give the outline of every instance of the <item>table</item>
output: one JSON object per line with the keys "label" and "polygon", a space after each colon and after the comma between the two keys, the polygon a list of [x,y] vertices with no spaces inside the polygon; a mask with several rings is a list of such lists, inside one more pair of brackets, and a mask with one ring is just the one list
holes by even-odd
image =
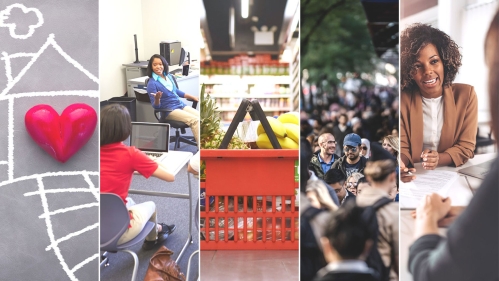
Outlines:
{"label": "table", "polygon": [[[400,232],[399,241],[399,280],[412,281],[412,276],[408,270],[408,264],[409,248],[415,240],[414,237],[415,229],[414,224],[414,220],[411,216],[411,210],[400,210],[400,224],[399,228]],[[464,176],[460,176],[459,180],[449,189],[449,195],[453,206],[459,206],[468,205],[473,195],[468,185]],[[475,155],[475,157],[462,166],[457,168],[455,167],[439,167],[438,170],[452,171],[456,171],[462,168],[480,164],[496,157],[496,153],[489,153],[487,154]],[[477,189],[483,180],[467,176],[470,185],[473,189]],[[421,164],[416,164],[417,171],[423,171]],[[447,229],[443,228],[440,228],[440,234],[445,235]],[[402,209],[404,197],[400,196],[400,205]]]}
{"label": "table", "polygon": [[[192,227],[193,215],[191,205],[192,207],[192,189],[190,176],[188,172],[187,180],[188,178],[189,193],[187,194],[174,193],[162,192],[139,190],[130,189],[128,194],[135,194],[152,196],[167,197],[175,198],[188,199],[189,201],[189,232],[186,243],[184,245],[180,253],[175,261],[178,262],[184,253],[188,245],[193,243],[192,236]],[[193,155],[191,152],[177,151],[170,151],[165,159],[162,160],[161,163],[166,166],[169,171],[175,175],[187,164],[188,164]]]}

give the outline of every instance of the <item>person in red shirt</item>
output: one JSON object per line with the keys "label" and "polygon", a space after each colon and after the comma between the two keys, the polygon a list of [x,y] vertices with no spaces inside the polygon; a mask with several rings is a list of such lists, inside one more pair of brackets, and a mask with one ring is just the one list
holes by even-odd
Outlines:
{"label": "person in red shirt", "polygon": [[100,119],[100,188],[101,192],[118,194],[125,203],[130,214],[130,225],[117,243],[120,244],[130,241],[140,233],[148,221],[155,223],[156,227],[150,232],[146,238],[142,248],[146,250],[152,249],[157,245],[161,245],[172,232],[176,229],[176,225],[169,225],[162,223],[156,223],[156,207],[153,201],[136,204],[129,198],[127,198],[133,173],[137,171],[146,178],[153,176],[166,181],[171,182],[175,180],[175,176],[166,169],[159,163],[152,160],[143,152],[132,146],[127,146],[122,142],[129,137],[131,130],[131,119],[128,110],[123,106],[119,104],[111,104],[101,110]]}

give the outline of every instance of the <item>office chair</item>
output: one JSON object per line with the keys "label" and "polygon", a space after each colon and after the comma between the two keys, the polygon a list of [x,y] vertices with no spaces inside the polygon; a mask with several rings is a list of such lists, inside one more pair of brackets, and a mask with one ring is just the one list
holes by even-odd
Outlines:
{"label": "office chair", "polygon": [[100,266],[104,265],[107,267],[109,264],[108,252],[116,253],[116,252],[121,251],[129,253],[134,258],[134,267],[131,280],[135,281],[139,263],[137,255],[132,251],[126,249],[144,241],[146,237],[155,226],[155,224],[151,222],[147,222],[143,230],[133,239],[125,243],[118,245],[118,240],[128,228],[130,221],[130,215],[122,199],[115,194],[109,193],[100,193],[100,250],[104,252],[101,257],[101,261]]}
{"label": "office chair", "polygon": [[[181,136],[186,133],[186,129],[190,127],[181,121],[171,120],[167,120],[162,117],[162,113],[169,112],[173,111],[170,109],[154,109],[154,114],[156,119],[161,123],[166,123],[170,124],[170,127],[175,129],[175,136],[170,136],[170,143],[173,142],[175,143],[174,149],[180,148],[180,142],[186,143],[192,145],[197,146],[197,145],[193,136]],[[198,102],[190,99],[186,99],[192,102],[192,108],[196,108]],[[146,88],[149,81],[148,77],[145,82]],[[176,86],[179,87],[174,76],[174,81]]]}
{"label": "office chair", "polygon": [[486,138],[479,135],[479,127],[477,130],[476,140],[476,144],[474,153],[477,153],[479,148],[481,147],[485,147],[490,146],[495,144],[495,140],[493,139],[492,138],[492,131],[489,132]]}

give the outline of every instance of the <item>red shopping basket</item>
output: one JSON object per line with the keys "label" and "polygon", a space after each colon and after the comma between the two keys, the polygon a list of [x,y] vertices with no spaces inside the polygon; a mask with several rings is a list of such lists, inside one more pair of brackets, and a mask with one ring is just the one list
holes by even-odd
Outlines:
{"label": "red shopping basket", "polygon": [[216,149],[216,150],[201,150],[201,158],[206,164],[206,182],[201,182],[201,188],[205,188],[205,208],[200,211],[201,225],[201,250],[237,249],[298,249],[298,235],[299,231],[298,216],[299,211],[295,199],[295,188],[299,187],[295,179],[295,162],[298,158],[298,150],[285,150],[281,149],[269,150],[236,150]]}

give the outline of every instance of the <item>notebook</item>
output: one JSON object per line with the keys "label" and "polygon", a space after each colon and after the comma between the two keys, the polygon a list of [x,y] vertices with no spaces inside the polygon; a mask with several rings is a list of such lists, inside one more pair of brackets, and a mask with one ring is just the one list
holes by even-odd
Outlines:
{"label": "notebook", "polygon": [[132,122],[132,130],[130,135],[129,142],[130,146],[134,146],[138,149],[142,151],[146,154],[152,159],[158,161],[162,161],[166,157],[169,150],[170,129],[170,125],[165,123]]}
{"label": "notebook", "polygon": [[472,177],[478,178],[483,180],[486,176],[490,170],[490,168],[494,160],[490,160],[483,163],[465,168],[459,170],[458,172]]}

